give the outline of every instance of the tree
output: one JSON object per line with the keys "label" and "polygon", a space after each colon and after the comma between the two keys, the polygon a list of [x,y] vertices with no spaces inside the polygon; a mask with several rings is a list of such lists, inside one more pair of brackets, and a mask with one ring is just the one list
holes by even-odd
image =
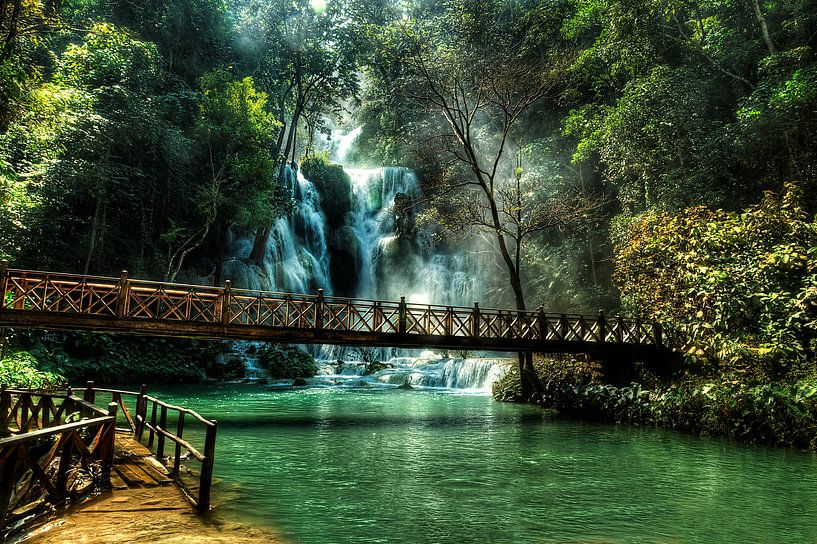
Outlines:
{"label": "tree", "polygon": [[[344,21],[332,6],[325,10],[318,10],[307,0],[283,3],[276,9],[265,9],[266,2],[248,0],[242,4],[245,40],[256,45],[247,55],[247,61],[261,88],[268,90],[279,122],[276,137],[268,149],[277,162],[279,179],[283,181],[283,169],[289,161],[295,162],[298,149],[297,140],[299,127],[302,121],[310,121],[313,131],[320,123],[320,116],[338,110],[343,99],[357,93],[357,81],[354,59],[347,45],[336,37]],[[258,229],[250,258],[258,265],[262,264],[273,225],[268,224]]]}
{"label": "tree", "polygon": [[[204,218],[202,229],[204,236],[195,234],[179,247],[203,241],[213,221],[218,221],[217,241],[218,245],[218,260],[214,282],[220,285],[226,245],[225,235],[230,227],[245,228],[256,228],[270,223],[288,211],[288,198],[276,175],[276,163],[269,152],[279,124],[267,110],[267,95],[257,90],[251,76],[235,81],[227,71],[219,70],[205,75],[201,82],[203,96],[200,115],[196,129],[201,146],[200,153],[206,166],[207,188],[201,191],[199,199]],[[179,254],[181,258],[189,248]]]}
{"label": "tree", "polygon": [[[554,90],[563,66],[556,57],[545,59],[538,55],[528,55],[514,39],[507,39],[507,29],[500,25],[486,27],[484,13],[472,13],[455,22],[454,32],[447,17],[443,25],[407,25],[404,30],[411,49],[407,61],[409,69],[403,80],[402,92],[425,108],[428,115],[425,144],[440,165],[441,173],[423,188],[440,209],[444,224],[459,230],[475,230],[485,233],[502,260],[517,309],[527,310],[523,281],[524,246],[533,237],[555,227],[574,223],[598,212],[601,206],[595,198],[573,191],[558,190],[544,180],[531,176],[524,178],[521,162],[513,161],[513,149],[522,147],[514,140],[525,136],[521,128],[526,116]],[[520,370],[527,390],[538,383],[529,363],[520,355]],[[491,4],[487,2],[468,9],[490,10]],[[464,52],[463,41],[472,45],[469,52]],[[463,7],[455,3],[452,10]]]}

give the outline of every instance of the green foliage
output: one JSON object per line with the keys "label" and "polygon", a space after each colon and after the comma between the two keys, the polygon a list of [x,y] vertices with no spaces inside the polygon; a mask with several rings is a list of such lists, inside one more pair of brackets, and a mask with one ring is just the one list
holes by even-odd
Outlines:
{"label": "green foliage", "polygon": [[114,337],[92,333],[75,333],[64,335],[35,334],[23,342],[30,345],[29,351],[40,361],[42,368],[64,375],[70,383],[76,384],[91,380],[101,384],[116,384],[140,382],[147,383],[186,383],[199,381],[204,375],[203,369],[212,362],[214,355],[206,345],[192,344],[186,341],[151,338]]}
{"label": "green foliage", "polygon": [[[264,226],[288,210],[284,206],[288,200],[276,175],[276,166],[270,152],[276,128],[280,125],[266,109],[267,95],[257,90],[251,76],[235,81],[228,71],[218,70],[204,75],[200,82],[203,93],[196,130],[199,139],[203,144],[202,154],[209,163],[213,183],[208,190],[216,194],[219,212],[225,220],[240,227]],[[209,201],[212,196],[204,196],[203,201]]]}
{"label": "green foliage", "polygon": [[29,353],[24,351],[19,351],[0,355],[0,383],[10,387],[45,389],[65,385],[66,381],[64,377],[56,373],[39,370],[39,365],[37,359]]}
{"label": "green foliage", "polygon": [[284,379],[307,378],[314,376],[317,371],[317,366],[315,360],[307,353],[297,348],[266,345],[258,351],[259,361],[269,377],[275,379]]}
{"label": "green foliage", "polygon": [[797,375],[805,371],[814,354],[815,309],[813,291],[817,269],[817,225],[807,219],[800,205],[799,186],[791,184],[782,198],[767,193],[762,203],[742,213],[735,213],[694,208],[675,214],[653,214],[634,220],[616,249],[616,278],[620,286],[625,309],[680,329],[688,337],[691,347],[688,355],[694,360],[741,369],[758,379],[775,379],[790,373]]}
{"label": "green foliage", "polygon": [[[570,359],[537,359],[535,366],[544,387],[543,405],[566,416],[599,421],[655,425],[682,431],[724,436],[747,441],[817,450],[817,382],[811,379],[784,384],[747,385],[741,382],[725,380],[713,383],[697,380],[668,384],[655,384],[650,389],[636,383],[622,387],[603,383],[597,367]],[[521,394],[518,369],[514,369],[494,385],[494,397],[500,400],[518,400]]]}

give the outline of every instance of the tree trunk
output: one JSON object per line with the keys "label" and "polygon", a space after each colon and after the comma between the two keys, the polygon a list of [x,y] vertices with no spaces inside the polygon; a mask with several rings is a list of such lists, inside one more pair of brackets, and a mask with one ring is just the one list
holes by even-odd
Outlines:
{"label": "tree trunk", "polygon": [[760,25],[762,34],[768,50],[771,55],[775,55],[777,52],[771,38],[767,24],[760,7],[759,0],[754,0],[753,5],[755,15]]}
{"label": "tree trunk", "polygon": [[259,267],[263,266],[266,254],[266,249],[268,245],[272,229],[272,226],[268,226],[257,229],[253,246],[250,256],[250,260]]}
{"label": "tree trunk", "polygon": [[229,226],[226,220],[222,219],[220,223],[219,231],[217,235],[218,241],[217,263],[214,278],[214,287],[218,287],[222,286],[224,277],[223,270],[226,253],[226,239]]}
{"label": "tree trunk", "polygon": [[[284,127],[279,135],[278,148],[280,155],[276,154],[276,161],[279,156],[283,156],[283,161],[280,168],[279,178],[283,178],[283,174],[289,155],[294,143],[294,138],[293,134],[297,127],[301,113],[301,107],[296,105],[286,138],[284,140],[284,133],[287,127]],[[262,266],[263,264],[272,229],[272,225],[267,225],[257,229],[252,249],[250,255],[251,261],[258,266]],[[282,151],[281,146],[285,140],[286,142],[285,147]],[[294,150],[293,152],[293,162],[294,160]]]}

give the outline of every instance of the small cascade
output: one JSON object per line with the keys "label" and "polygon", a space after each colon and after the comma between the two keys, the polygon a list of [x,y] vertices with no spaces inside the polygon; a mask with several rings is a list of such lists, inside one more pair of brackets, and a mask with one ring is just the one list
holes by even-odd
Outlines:
{"label": "small cascade", "polygon": [[393,368],[380,371],[373,376],[380,382],[392,385],[408,385],[415,387],[456,389],[485,392],[490,392],[493,383],[502,378],[509,369],[512,361],[508,359],[476,359],[444,358],[435,360],[422,358],[394,358],[390,362],[394,364]]}

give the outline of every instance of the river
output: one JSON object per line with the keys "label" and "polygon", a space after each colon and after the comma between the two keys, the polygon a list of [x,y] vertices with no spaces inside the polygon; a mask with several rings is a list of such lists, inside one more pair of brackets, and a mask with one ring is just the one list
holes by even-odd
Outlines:
{"label": "river", "polygon": [[742,444],[648,428],[565,421],[530,406],[497,403],[488,396],[459,394],[455,391],[320,387],[280,391],[262,385],[220,385],[157,389],[163,399],[183,404],[219,421],[214,501],[222,515],[276,528],[295,542],[303,543],[628,542],[817,542],[817,455]]}

